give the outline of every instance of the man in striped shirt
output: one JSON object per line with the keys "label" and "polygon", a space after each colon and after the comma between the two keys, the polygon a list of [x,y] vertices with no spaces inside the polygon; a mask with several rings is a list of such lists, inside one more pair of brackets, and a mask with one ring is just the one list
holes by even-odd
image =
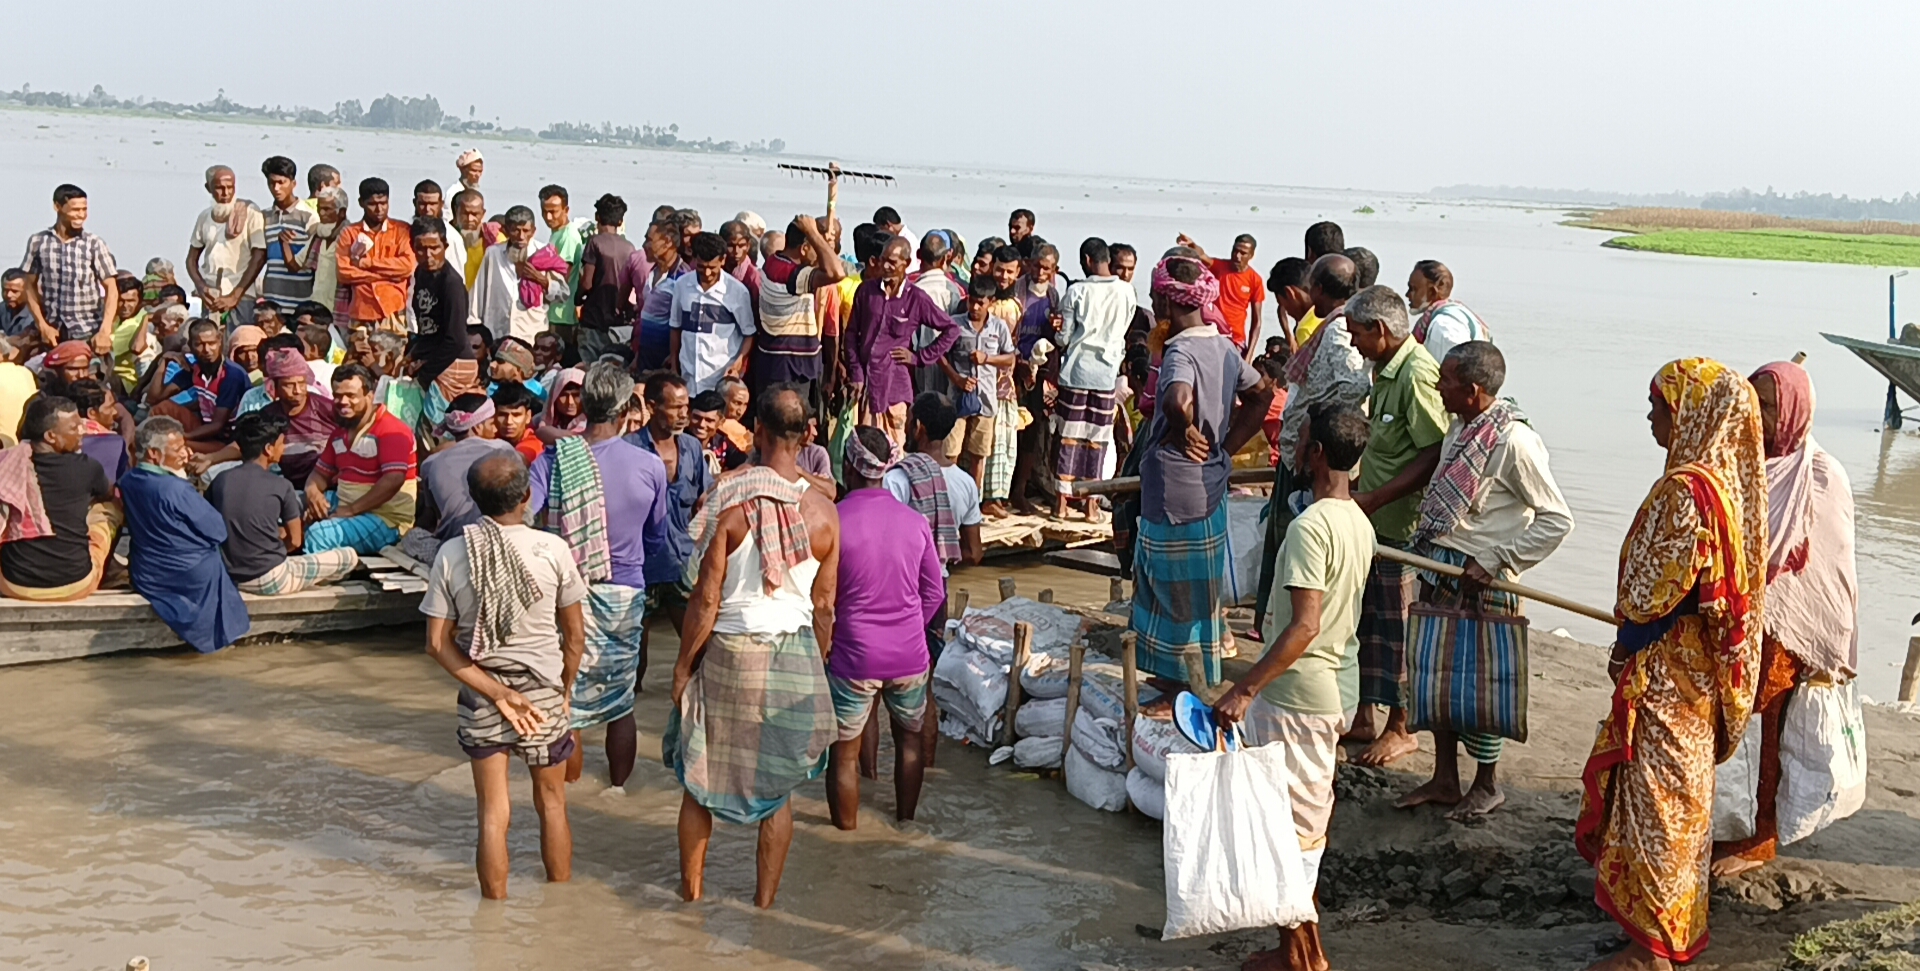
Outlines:
{"label": "man in striped shirt", "polygon": [[96,353],[111,353],[111,328],[119,301],[114,260],[103,240],[83,228],[89,212],[86,192],[73,184],[61,184],[52,195],[57,219],[51,228],[34,233],[29,239],[20,269],[26,276],[26,299],[43,342],[50,348],[64,340],[94,339]]}
{"label": "man in striped shirt", "polygon": [[279,308],[283,315],[291,317],[300,303],[311,298],[314,290],[314,262],[309,244],[318,215],[301,204],[297,191],[297,165],[285,156],[273,156],[264,161],[262,168],[273,203],[262,212],[267,250],[262,296]]}

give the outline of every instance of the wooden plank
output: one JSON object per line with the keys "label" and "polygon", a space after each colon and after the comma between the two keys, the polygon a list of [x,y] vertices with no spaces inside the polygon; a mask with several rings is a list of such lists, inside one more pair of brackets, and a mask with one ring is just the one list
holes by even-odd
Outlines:
{"label": "wooden plank", "polygon": [[[127,651],[174,648],[182,642],[152,611],[145,598],[129,592],[105,592],[74,603],[44,604],[10,600],[0,601],[0,666],[55,660]],[[387,592],[371,581],[354,580],[280,596],[242,595],[251,617],[250,633],[241,643],[267,638],[418,622],[419,593]]]}
{"label": "wooden plank", "polygon": [[1070,665],[1066,712],[1062,741],[1061,757],[1063,766],[1067,751],[1071,746],[1071,729],[1079,707],[1080,694],[1083,681],[1083,669],[1087,645],[1084,640],[1076,640],[1070,647]]}
{"label": "wooden plank", "polygon": [[1121,565],[1117,556],[1108,550],[1089,548],[1049,551],[1042,555],[1047,564],[1090,574],[1118,578],[1121,573]]}
{"label": "wooden plank", "polygon": [[[1113,495],[1138,492],[1141,488],[1140,477],[1117,477],[1109,479],[1072,482],[1072,494],[1076,496]],[[1275,477],[1274,469],[1269,468],[1237,469],[1230,472],[1229,481],[1230,485],[1249,485],[1272,484]]]}

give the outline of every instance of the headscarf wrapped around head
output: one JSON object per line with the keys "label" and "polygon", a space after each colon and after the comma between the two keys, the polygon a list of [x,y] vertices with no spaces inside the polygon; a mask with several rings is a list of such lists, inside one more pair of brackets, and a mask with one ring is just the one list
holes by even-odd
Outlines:
{"label": "headscarf wrapped around head", "polygon": [[495,406],[491,398],[486,398],[481,405],[470,411],[460,411],[449,407],[437,428],[438,433],[444,436],[467,433],[495,416]]}
{"label": "headscarf wrapped around head", "polygon": [[291,348],[278,347],[267,352],[262,360],[261,369],[266,378],[277,381],[297,377],[311,378],[312,371],[305,358],[300,352]]}
{"label": "headscarf wrapped around head", "polygon": [[1690,598],[1696,598],[1706,646],[1716,663],[1720,723],[1726,738],[1736,742],[1744,730],[1754,700],[1766,582],[1768,494],[1758,404],[1753,388],[1740,374],[1712,359],[1690,357],[1662,366],[1652,383],[1652,394],[1671,411],[1672,428],[1665,473],[1643,502],[1621,550],[1618,613],[1625,623],[1620,632],[1620,646],[1636,651],[1664,637]]}
{"label": "headscarf wrapped around head", "polygon": [[1813,514],[1812,456],[1818,449],[1809,436],[1814,400],[1809,376],[1801,366],[1788,362],[1773,362],[1755,371],[1750,382],[1768,375],[1775,383],[1777,420],[1772,445],[1767,454],[1766,467],[1769,489],[1768,515],[1769,535],[1768,575],[1770,579],[1785,570],[1797,570],[1805,564]]}
{"label": "headscarf wrapped around head", "polygon": [[856,434],[849,437],[846,449],[846,453],[853,463],[853,470],[864,479],[871,482],[879,482],[885,475],[899,460],[901,452],[899,445],[888,438],[888,454],[882,455],[874,452],[865,445],[860,435]]}
{"label": "headscarf wrapped around head", "polygon": [[530,377],[539,369],[532,349],[516,341],[503,340],[493,354],[493,360],[516,367],[524,374]]}
{"label": "headscarf wrapped around head", "polygon": [[477,148],[466,150],[457,157],[456,162],[456,168],[462,168],[475,162],[483,160],[483,155]]}
{"label": "headscarf wrapped around head", "polygon": [[[543,415],[543,424],[554,427],[560,427],[557,415],[557,404],[563,390],[570,386],[584,388],[585,370],[575,367],[560,370],[556,375],[551,386],[545,411]],[[585,432],[586,422],[583,405],[581,412],[572,418],[564,429],[573,432]]]}
{"label": "headscarf wrapped around head", "polygon": [[[1154,268],[1151,275],[1150,295],[1163,297],[1174,305],[1191,309],[1201,309],[1211,306],[1217,301],[1219,294],[1218,281],[1200,260],[1182,256],[1172,256],[1162,259]],[[1185,282],[1175,279],[1170,272],[1171,265],[1177,261],[1191,262],[1199,271],[1197,278],[1191,282]]]}
{"label": "headscarf wrapped around head", "polygon": [[87,342],[79,340],[62,341],[44,355],[43,366],[57,367],[86,359],[91,356],[91,349]]}

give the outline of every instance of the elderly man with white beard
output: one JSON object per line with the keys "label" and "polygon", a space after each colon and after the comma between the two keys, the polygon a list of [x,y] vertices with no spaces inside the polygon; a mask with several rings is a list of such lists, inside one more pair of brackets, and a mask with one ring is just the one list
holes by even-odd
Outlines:
{"label": "elderly man with white beard", "polygon": [[228,319],[229,327],[252,323],[254,287],[266,264],[267,250],[263,214],[248,200],[236,199],[236,183],[233,169],[217,164],[206,170],[205,186],[213,203],[196,218],[185,266],[202,304],[203,315],[216,319]]}

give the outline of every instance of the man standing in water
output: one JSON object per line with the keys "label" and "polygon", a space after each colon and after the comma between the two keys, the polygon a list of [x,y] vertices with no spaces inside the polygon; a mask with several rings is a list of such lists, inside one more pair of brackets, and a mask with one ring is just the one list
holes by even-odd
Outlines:
{"label": "man standing in water", "polygon": [[565,765],[577,743],[568,729],[568,698],[583,655],[585,636],[582,603],[587,591],[565,541],[525,524],[530,493],[528,471],[515,455],[500,453],[479,460],[468,472],[468,488],[483,517],[439,549],[420,608],[427,617],[427,652],[460,683],[458,740],[472,762],[479,821],[476,867],[485,899],[505,899],[509,868],[507,838],[511,812],[506,755],[516,754],[528,765],[541,829],[541,852],[549,883],[570,881],[572,842],[566,810]]}
{"label": "man standing in water", "polygon": [[773,905],[792,838],[791,792],[821,772],[837,728],[820,645],[832,643],[839,562],[839,519],[831,498],[808,486],[796,462],[810,422],[803,397],[791,387],[775,387],[761,398],[754,435],[761,462],[719,482],[692,523],[696,575],[673,679],[673,707],[663,741],[665,761],[685,788],[678,824],[683,899],[694,901],[703,897],[705,859],[715,817],[739,825],[758,824],[756,907]]}
{"label": "man standing in water", "polygon": [[[1440,459],[1441,445],[1449,424],[1437,386],[1439,366],[1411,335],[1411,325],[1403,299],[1390,286],[1364,288],[1346,303],[1344,325],[1356,351],[1373,364],[1374,378],[1368,410],[1372,427],[1353,498],[1372,521],[1380,543],[1404,550],[1410,545],[1425,488]],[[1416,596],[1412,568],[1377,557],[1367,585],[1359,631],[1360,703],[1350,738],[1372,743],[1354,759],[1360,765],[1383,766],[1414,752],[1418,744],[1408,731],[1403,696],[1406,673],[1407,610]],[[1389,710],[1386,726],[1375,734],[1375,705]],[[1342,325],[1329,319],[1328,328]]]}

